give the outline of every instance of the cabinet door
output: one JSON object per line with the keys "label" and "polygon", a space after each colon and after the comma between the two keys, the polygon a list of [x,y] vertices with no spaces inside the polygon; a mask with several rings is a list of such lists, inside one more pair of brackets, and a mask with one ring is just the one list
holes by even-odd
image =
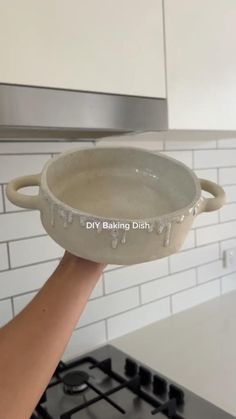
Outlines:
{"label": "cabinet door", "polygon": [[165,97],[165,91],[162,0],[42,0],[38,1],[26,0],[0,0],[0,49],[1,53],[0,82],[105,92],[123,94],[158,97]]}
{"label": "cabinet door", "polygon": [[200,129],[223,130],[236,130],[236,0],[165,0],[165,18],[167,65],[167,81],[169,113],[169,127],[173,129]]}

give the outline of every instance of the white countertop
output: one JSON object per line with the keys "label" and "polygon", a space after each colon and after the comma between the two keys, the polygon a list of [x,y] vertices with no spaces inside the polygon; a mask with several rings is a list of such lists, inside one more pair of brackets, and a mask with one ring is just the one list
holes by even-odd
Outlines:
{"label": "white countertop", "polygon": [[236,291],[218,298],[164,320],[151,325],[112,341],[110,343],[120,349],[159,372],[223,409],[236,417]]}

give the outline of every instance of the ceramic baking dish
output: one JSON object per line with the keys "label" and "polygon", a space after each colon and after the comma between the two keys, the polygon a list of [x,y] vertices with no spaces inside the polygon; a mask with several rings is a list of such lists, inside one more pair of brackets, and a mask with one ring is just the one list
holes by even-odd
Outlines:
{"label": "ceramic baking dish", "polygon": [[[49,160],[40,174],[25,176],[12,180],[7,187],[7,195],[10,201],[21,207],[40,210],[42,224],[49,235],[65,249],[74,254],[90,260],[119,265],[139,263],[161,258],[177,252],[182,246],[196,216],[203,212],[218,210],[225,203],[225,194],[222,188],[213,182],[197,178],[193,171],[182,163],[159,153],[153,153],[142,149],[121,147],[73,149]],[[34,196],[25,195],[18,192],[21,187],[39,185],[39,194]],[[212,194],[212,198],[202,197],[202,189]]]}

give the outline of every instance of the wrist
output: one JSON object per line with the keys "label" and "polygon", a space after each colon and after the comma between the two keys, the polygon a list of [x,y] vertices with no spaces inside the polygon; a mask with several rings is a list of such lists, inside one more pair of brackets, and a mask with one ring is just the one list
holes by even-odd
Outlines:
{"label": "wrist", "polygon": [[78,282],[84,282],[88,284],[90,283],[94,283],[94,287],[99,279],[106,265],[99,263],[80,258],[69,253],[65,252],[60,262],[53,275],[54,276],[58,276],[66,281],[70,281],[70,282],[74,280]]}

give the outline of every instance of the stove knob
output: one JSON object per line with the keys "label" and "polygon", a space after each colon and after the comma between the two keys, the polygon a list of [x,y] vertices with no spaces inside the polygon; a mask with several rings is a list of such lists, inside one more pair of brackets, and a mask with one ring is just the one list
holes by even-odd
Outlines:
{"label": "stove knob", "polygon": [[139,371],[140,381],[141,385],[147,385],[151,383],[152,377],[151,372],[147,369],[143,367],[140,366]]}
{"label": "stove knob", "polygon": [[137,375],[138,368],[137,363],[132,360],[128,358],[127,357],[125,364],[125,374],[128,376],[132,377],[136,375]]}
{"label": "stove knob", "polygon": [[176,399],[176,402],[177,406],[180,406],[184,404],[184,394],[183,390],[176,386],[172,384],[169,387],[169,392],[168,394],[170,399],[172,398]]}
{"label": "stove knob", "polygon": [[167,392],[167,381],[161,377],[157,375],[154,375],[153,382],[153,392],[155,395],[162,396],[166,394]]}

